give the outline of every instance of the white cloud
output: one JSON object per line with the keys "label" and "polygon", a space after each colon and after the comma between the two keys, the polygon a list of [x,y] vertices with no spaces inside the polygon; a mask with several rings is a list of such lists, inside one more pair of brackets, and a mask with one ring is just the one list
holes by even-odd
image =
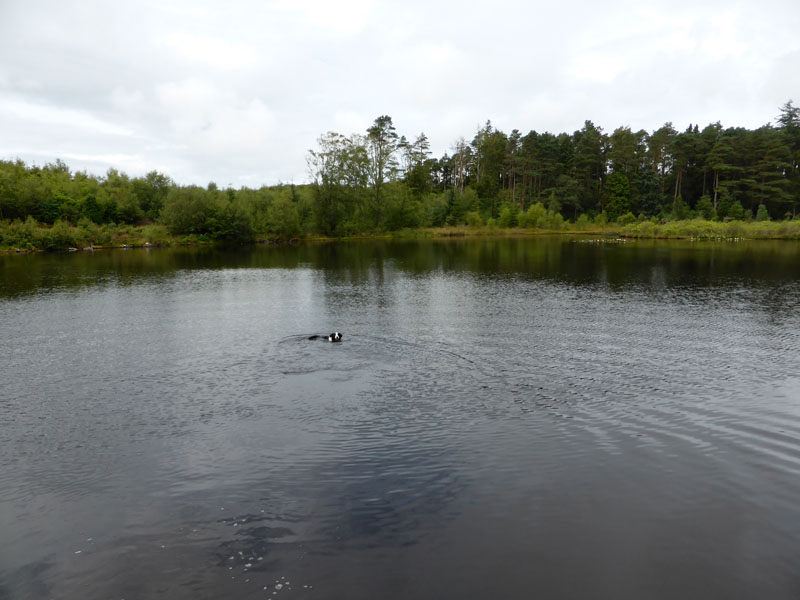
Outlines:
{"label": "white cloud", "polygon": [[148,164],[140,155],[122,154],[92,154],[72,153],[68,152],[63,154],[63,158],[70,162],[74,161],[81,164],[108,165],[114,165],[119,169],[126,171],[136,171],[140,172],[147,169]]}
{"label": "white cloud", "polygon": [[732,58],[742,57],[745,53],[747,46],[741,37],[741,33],[738,29],[736,21],[736,14],[728,10],[723,12],[714,20],[707,24],[708,32],[700,46],[701,51],[708,59],[717,61]]}
{"label": "white cloud", "polygon": [[168,14],[175,15],[182,17],[204,17],[210,14],[209,10],[201,7],[193,6],[167,5],[158,6],[158,10]]}
{"label": "white cloud", "polygon": [[207,65],[217,69],[250,69],[258,63],[258,55],[254,50],[240,43],[231,42],[209,35],[198,35],[187,33],[176,33],[167,35],[165,43],[179,58]]}
{"label": "white cloud", "polygon": [[113,89],[110,95],[110,99],[111,103],[114,107],[123,111],[131,111],[138,108],[141,108],[144,102],[144,96],[141,90],[129,90],[124,87],[120,86]]}
{"label": "white cloud", "polygon": [[68,158],[103,172],[109,166],[134,169],[169,168],[168,174],[184,183],[238,182],[250,185],[306,179],[305,153],[324,132],[363,133],[377,115],[390,114],[399,133],[410,137],[425,131],[437,156],[448,150],[460,135],[468,139],[488,119],[503,130],[573,132],[589,118],[608,132],[621,125],[651,130],[670,120],[678,127],[721,120],[724,125],[758,126],[775,117],[781,104],[799,96],[800,18],[792,0],[762,0],[758,3],[676,0],[667,6],[626,0],[605,5],[579,0],[550,3],[505,0],[470,7],[445,2],[408,0],[402,6],[381,0],[276,0],[269,3],[239,0],[221,4],[206,0],[85,1],[77,5],[49,0],[5,0],[0,3],[0,55],[14,58],[0,62],[0,155],[34,160]]}
{"label": "white cloud", "polygon": [[354,35],[364,30],[368,23],[372,6],[372,0],[338,0],[334,2],[327,0],[278,0],[274,6],[284,11],[297,13],[304,23],[339,34]]}
{"label": "white cloud", "polygon": [[[338,110],[333,114],[332,123],[332,130],[337,132],[354,133],[363,134],[371,123],[370,117],[354,111],[353,110]],[[328,132],[320,132],[321,135]]]}
{"label": "white cloud", "polygon": [[0,111],[5,119],[17,121],[17,126],[22,124],[33,125],[46,125],[69,129],[80,132],[117,136],[133,136],[133,131],[117,124],[99,119],[87,111],[36,103],[31,101],[0,97]]}
{"label": "white cloud", "polygon": [[208,82],[194,79],[185,81],[162,84],[156,87],[156,96],[164,115],[168,120],[173,138],[184,142],[192,152],[213,155],[219,153],[247,153],[266,148],[276,120],[272,111],[258,98],[243,99],[234,92],[216,87]]}
{"label": "white cloud", "polygon": [[624,63],[620,58],[608,53],[593,52],[589,53],[583,53],[574,58],[568,69],[569,76],[582,82],[589,83],[604,83],[612,81],[621,73],[624,68]]}

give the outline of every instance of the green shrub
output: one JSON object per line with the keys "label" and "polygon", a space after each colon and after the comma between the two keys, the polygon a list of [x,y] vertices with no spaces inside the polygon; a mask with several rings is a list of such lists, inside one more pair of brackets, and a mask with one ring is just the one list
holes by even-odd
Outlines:
{"label": "green shrub", "polygon": [[726,237],[737,238],[744,237],[744,224],[740,221],[732,221],[725,224]]}
{"label": "green shrub", "polygon": [[20,220],[14,220],[6,225],[4,237],[4,245],[10,248],[15,248],[25,250],[37,248],[38,224],[32,216],[28,216],[24,222]]}
{"label": "green shrub", "polygon": [[591,224],[591,222],[587,214],[583,213],[577,218],[575,225],[578,230],[585,230],[589,228]]}
{"label": "green shrub", "polygon": [[213,193],[196,186],[171,189],[166,199],[162,214],[163,222],[173,234],[207,233],[219,227],[217,220],[217,206]]}
{"label": "green shrub", "polygon": [[657,225],[649,221],[645,221],[637,225],[638,233],[638,237],[654,237],[656,232]]}
{"label": "green shrub", "polygon": [[465,216],[469,211],[479,210],[480,204],[478,194],[472,188],[468,187],[461,191],[457,191],[453,196],[453,201],[450,212],[450,216],[453,217],[453,224],[459,224],[464,223]]}
{"label": "green shrub", "polygon": [[152,245],[162,247],[171,245],[171,239],[165,226],[158,224],[154,224],[143,227],[141,231],[141,236],[143,237],[144,241]]}
{"label": "green shrub", "polygon": [[501,208],[498,219],[499,227],[508,228],[516,227],[518,223],[518,214],[519,210],[516,204],[506,203]]}
{"label": "green shrub", "polygon": [[426,221],[429,226],[436,227],[440,227],[444,225],[447,217],[449,208],[447,198],[445,194],[439,194],[430,196],[426,204]]}
{"label": "green shrub", "polygon": [[716,217],[716,213],[713,206],[711,199],[708,195],[703,195],[698,201],[696,208],[698,218],[702,218],[706,220],[712,220]]}
{"label": "green shrub", "polygon": [[561,230],[564,226],[564,219],[562,215],[558,212],[550,210],[547,213],[546,223],[545,224],[547,229],[556,230]]}
{"label": "green shrub", "polygon": [[144,216],[144,214],[135,195],[127,195],[127,194],[117,202],[117,217],[122,223],[136,224],[140,222]]}
{"label": "green shrub", "polygon": [[267,219],[269,231],[277,234],[283,237],[292,237],[300,233],[300,221],[296,205],[288,198],[282,196],[273,200],[267,210]]}
{"label": "green shrub", "polygon": [[479,228],[483,226],[483,221],[479,212],[477,211],[469,211],[466,215],[465,219],[468,226],[474,228]]}
{"label": "green shrub", "polygon": [[220,202],[216,212],[217,217],[214,220],[210,219],[206,222],[208,227],[207,233],[212,239],[230,242],[245,242],[253,240],[253,233],[252,222],[249,214],[245,207],[235,202],[228,202],[224,200]]}
{"label": "green shrub", "polygon": [[636,222],[637,220],[636,216],[631,212],[627,212],[627,213],[619,217],[618,222],[619,224],[624,225],[630,224]]}
{"label": "green shrub", "polygon": [[683,199],[680,194],[675,201],[673,206],[672,215],[675,220],[685,220],[691,218],[691,212],[689,207]]}
{"label": "green shrub", "polygon": [[736,200],[729,207],[727,211],[727,215],[730,219],[735,220],[744,220],[744,209],[740,201]]}
{"label": "green shrub", "polygon": [[525,212],[521,213],[518,217],[518,223],[520,227],[529,228],[538,228],[545,227],[547,222],[547,211],[541,203],[537,202],[529,207]]}

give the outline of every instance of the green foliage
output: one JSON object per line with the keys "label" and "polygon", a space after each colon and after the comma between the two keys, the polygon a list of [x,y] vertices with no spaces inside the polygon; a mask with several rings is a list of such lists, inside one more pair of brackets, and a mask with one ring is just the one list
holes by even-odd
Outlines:
{"label": "green foliage", "polygon": [[465,218],[467,226],[474,228],[479,228],[483,226],[483,221],[479,212],[477,211],[471,211],[467,213]]}
{"label": "green foliage", "polygon": [[288,197],[280,196],[271,202],[267,212],[268,231],[275,233],[282,237],[286,238],[295,236],[300,233],[300,221],[297,207]]}
{"label": "green foliage", "polygon": [[421,133],[413,142],[406,141],[404,137],[399,141],[398,146],[402,153],[403,159],[403,169],[405,173],[405,182],[413,194],[419,199],[431,191],[433,186],[432,165],[428,157],[430,153],[430,144],[425,134]]}
{"label": "green foliage", "polygon": [[680,194],[676,199],[673,206],[672,217],[675,220],[685,220],[691,218],[691,210]]}
{"label": "green foliage", "polygon": [[631,224],[622,229],[622,234],[628,237],[641,238],[650,238],[657,237],[656,233],[658,225],[650,221],[644,221],[643,223]]}
{"label": "green foliage", "polygon": [[547,224],[547,210],[542,203],[535,203],[528,208],[528,210],[520,214],[518,218],[519,226],[525,228],[544,228]]}
{"label": "green foliage", "polygon": [[557,195],[555,191],[552,191],[545,203],[546,208],[550,211],[556,213],[561,212],[562,208],[562,204],[559,200]]}
{"label": "green foliage", "polygon": [[450,207],[449,215],[447,220],[449,224],[464,224],[467,212],[478,211],[480,206],[479,198],[475,190],[469,187],[461,191],[456,191],[453,196],[453,201]]}
{"label": "green foliage", "polygon": [[5,224],[3,236],[3,243],[6,247],[24,250],[31,250],[37,247],[38,237],[38,225],[36,221],[32,216],[28,216],[24,222],[18,219]]}
{"label": "green foliage", "polygon": [[[546,209],[542,203],[537,203],[530,206],[527,211],[518,213],[517,218],[518,225],[523,228],[531,229],[535,228],[553,230],[562,230],[565,226],[565,222],[563,216],[558,212]],[[502,223],[499,223],[502,227]]]}
{"label": "green foliage", "polygon": [[636,217],[633,213],[629,211],[617,219],[617,222],[622,225],[625,225],[633,223],[637,221]]}
{"label": "green foliage", "polygon": [[121,223],[135,224],[140,223],[144,215],[137,198],[131,194],[125,194],[117,203],[117,217]]}
{"label": "green foliage", "polygon": [[444,226],[449,212],[450,206],[448,200],[449,193],[447,194],[438,194],[430,196],[426,204],[425,224],[434,227],[440,227]]}
{"label": "green foliage", "polygon": [[384,198],[386,214],[384,224],[387,230],[394,231],[406,228],[415,228],[421,226],[425,221],[425,211],[421,200],[407,186],[397,183],[391,183],[384,186]]}
{"label": "green foliage", "polygon": [[621,173],[613,173],[607,176],[604,192],[605,200],[604,204],[609,220],[615,221],[622,215],[631,210],[630,191],[630,187],[628,177]]}
{"label": "green foliage", "polygon": [[[368,182],[372,176],[375,192],[375,199],[378,204],[381,199],[380,192],[387,165],[382,163],[375,167],[382,173],[373,170],[364,140],[357,136],[347,137],[330,132],[318,139],[319,149],[309,151],[307,162],[314,182],[313,189],[313,218],[316,230],[329,235],[341,234],[341,224],[346,221],[354,222],[363,216],[366,202]],[[380,218],[380,205],[372,206],[376,216]],[[381,147],[379,136],[372,149],[378,151]],[[389,161],[391,157],[382,153],[383,161]],[[375,160],[381,162],[376,155]]]}
{"label": "green foliage", "polygon": [[305,186],[299,189],[293,185],[289,187],[292,200],[296,206],[302,230],[311,232],[314,220],[313,215],[313,191],[311,186]]}
{"label": "green foliage", "polygon": [[253,237],[252,223],[247,209],[240,203],[227,201],[223,199],[217,198],[215,213],[215,217],[208,222],[208,232],[213,239],[237,243],[251,241]]}
{"label": "green foliage", "polygon": [[500,189],[501,176],[504,170],[508,140],[507,136],[493,127],[490,121],[487,121],[484,127],[477,132],[472,142],[472,146],[474,150],[473,157],[475,165],[475,186],[478,196],[482,199],[491,199],[488,207],[491,217],[495,217],[496,198]]}
{"label": "green foliage", "polygon": [[587,215],[584,213],[577,218],[575,225],[578,230],[587,230],[591,225],[591,221]]}
{"label": "green foliage", "polygon": [[216,220],[216,208],[212,194],[203,188],[196,186],[189,186],[181,188],[175,188],[171,190],[166,199],[164,209],[161,216],[163,222],[172,234],[209,233]]}
{"label": "green foliage", "polygon": [[[457,139],[452,154],[431,159],[429,142],[423,132],[411,140],[398,136],[390,116],[379,116],[365,133],[347,136],[332,132],[319,137],[317,148],[307,154],[311,185],[220,190],[213,182],[206,187],[181,186],[156,171],[132,178],[112,168],[103,177],[72,171],[61,160],[41,167],[0,160],[0,221],[5,220],[2,243],[57,245],[70,238],[64,228],[78,223],[80,236],[99,235],[112,241],[133,231],[123,226],[163,224],[168,235],[193,236],[197,240],[248,240],[256,234],[286,237],[315,232],[332,236],[431,226],[477,224],[474,213],[503,227],[563,228],[563,216],[575,221],[574,229],[587,230],[595,214],[595,226],[606,227],[609,220],[632,226],[631,215],[680,222],[695,217],[702,220],[738,221],[764,223],[770,216],[794,216],[800,204],[800,110],[788,101],[773,124],[751,130],[712,123],[701,130],[696,124],[680,132],[669,123],[650,133],[619,126],[609,135],[589,120],[575,133],[502,132],[487,121],[470,140]],[[29,239],[24,225],[29,217],[52,227],[35,227],[42,240]]]}
{"label": "green foliage", "polygon": [[43,222],[51,224],[60,217],[60,210],[59,199],[55,196],[49,195],[41,199],[36,216]]}
{"label": "green foliage", "polygon": [[732,220],[740,220],[744,219],[744,209],[741,203],[737,200],[731,204],[727,212],[727,217]]}
{"label": "green foliage", "polygon": [[132,183],[133,190],[139,205],[140,213],[152,220],[157,219],[160,214],[169,191],[174,185],[170,178],[155,171],[151,171],[144,177],[134,179]]}
{"label": "green foliage", "polygon": [[69,196],[65,196],[60,199],[60,218],[74,224],[78,222],[82,215],[82,207],[81,202]]}
{"label": "green foliage", "polygon": [[83,202],[82,214],[93,222],[96,223],[101,223],[103,220],[104,211],[102,206],[98,202],[94,194],[88,194]]}
{"label": "green foliage", "polygon": [[374,214],[374,224],[376,228],[380,226],[383,216],[383,199],[381,193],[382,187],[386,181],[392,179],[398,168],[396,154],[399,144],[399,139],[391,117],[387,115],[383,115],[376,118],[372,126],[367,129],[367,135],[364,143],[367,157],[366,169],[368,178],[374,194],[372,210]]}
{"label": "green foliage", "polygon": [[513,203],[504,203],[501,208],[497,222],[500,227],[507,228],[517,227],[518,219],[519,207]]}
{"label": "green foliage", "polygon": [[141,234],[144,240],[144,242],[156,247],[160,247],[169,246],[172,241],[165,226],[158,224],[151,224],[146,226],[142,227]]}
{"label": "green foliage", "polygon": [[559,210],[563,209],[568,211],[570,214],[577,215],[580,210],[580,204],[581,186],[574,178],[562,173],[556,178],[553,190],[557,199],[561,206]]}
{"label": "green foliage", "polygon": [[724,220],[729,217],[731,206],[731,201],[730,196],[724,188],[722,190],[721,188],[718,198],[716,214],[717,212],[717,219]]}
{"label": "green foliage", "polygon": [[560,213],[552,211],[548,211],[547,214],[546,225],[547,229],[558,231],[564,228],[564,224],[565,222],[563,217]]}
{"label": "green foliage", "polygon": [[77,229],[69,227],[67,223],[58,219],[50,229],[40,229],[38,232],[37,248],[48,250],[54,250],[75,247],[79,244],[79,239],[77,233]]}
{"label": "green foliage", "polygon": [[79,236],[82,242],[82,246],[106,246],[111,244],[111,235],[108,226],[99,225],[84,217],[78,221],[77,227],[80,232]]}
{"label": "green foliage", "polygon": [[162,215],[163,222],[172,234],[195,234],[210,239],[232,242],[248,241],[254,236],[251,213],[243,202],[230,200],[228,195],[215,189],[205,189],[195,186],[182,188],[173,188],[167,197]]}
{"label": "green foliage", "polygon": [[638,223],[629,225],[622,229],[621,235],[628,237],[643,238],[675,238],[708,239],[716,240],[723,239],[739,239],[743,238],[758,239],[800,239],[800,221],[793,221],[773,222],[767,221],[746,223],[738,220],[723,223],[718,221],[692,220],[688,221],[673,221],[662,225],[649,222]]}
{"label": "green foliage", "polygon": [[696,209],[699,216],[706,220],[712,220],[716,217],[716,213],[713,206],[711,199],[708,195],[703,195],[698,201]]}

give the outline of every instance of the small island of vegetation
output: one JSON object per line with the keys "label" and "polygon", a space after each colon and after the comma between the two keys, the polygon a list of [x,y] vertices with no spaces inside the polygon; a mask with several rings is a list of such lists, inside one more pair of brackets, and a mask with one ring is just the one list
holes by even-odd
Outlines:
{"label": "small island of vegetation", "polygon": [[411,139],[398,135],[390,116],[379,116],[364,134],[325,133],[307,157],[311,183],[232,189],[177,184],[166,175],[155,171],[133,178],[112,168],[102,177],[72,171],[61,159],[40,168],[20,161],[0,161],[0,249],[7,251],[55,250],[117,246],[139,246],[327,238],[367,235],[467,235],[538,232],[616,233],[627,237],[760,238],[800,239],[800,221],[794,219],[800,199],[800,109],[787,101],[774,123],[752,130],[713,123],[701,129],[696,124],[679,133],[669,122],[654,132],[618,127],[609,135],[589,121],[575,133],[502,132],[487,121],[469,142],[461,137],[449,153],[434,159],[424,132]]}

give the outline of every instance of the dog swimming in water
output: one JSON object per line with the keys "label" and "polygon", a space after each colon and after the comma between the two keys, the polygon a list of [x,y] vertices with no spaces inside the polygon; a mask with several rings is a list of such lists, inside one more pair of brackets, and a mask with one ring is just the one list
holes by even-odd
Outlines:
{"label": "dog swimming in water", "polygon": [[307,339],[312,340],[325,339],[330,342],[341,342],[342,338],[342,334],[339,332],[333,332],[327,336],[319,335],[312,335]]}

